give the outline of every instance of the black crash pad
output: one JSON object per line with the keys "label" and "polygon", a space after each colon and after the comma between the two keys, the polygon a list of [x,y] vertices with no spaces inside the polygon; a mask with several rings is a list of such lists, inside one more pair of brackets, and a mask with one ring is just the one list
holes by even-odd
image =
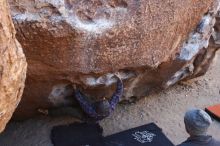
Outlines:
{"label": "black crash pad", "polygon": [[102,135],[103,130],[102,129],[99,125],[100,124],[96,124],[78,123],[73,123],[73,124],[61,126],[57,126],[52,129],[51,134],[51,139],[54,146],[95,146],[103,146],[102,141],[103,138]]}
{"label": "black crash pad", "polygon": [[118,133],[104,138],[104,140],[105,146],[174,146],[170,140],[163,134],[161,129],[156,125],[153,123],[151,123],[149,124],[135,128]]}
{"label": "black crash pad", "polygon": [[76,123],[72,123],[74,124],[63,126],[59,126],[55,127],[52,129],[51,138],[54,145],[55,146],[174,146],[167,137],[163,134],[161,129],[156,125],[153,123],[142,126],[121,132],[110,136],[104,137],[102,137],[102,128],[97,124]]}

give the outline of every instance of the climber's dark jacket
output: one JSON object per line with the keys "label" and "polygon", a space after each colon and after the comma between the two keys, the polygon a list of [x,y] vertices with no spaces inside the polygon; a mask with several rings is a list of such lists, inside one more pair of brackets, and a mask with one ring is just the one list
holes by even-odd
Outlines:
{"label": "climber's dark jacket", "polygon": [[220,141],[216,141],[216,140],[211,137],[213,136],[193,136],[195,137],[191,137],[186,140],[186,141],[179,145],[177,146],[220,146]]}

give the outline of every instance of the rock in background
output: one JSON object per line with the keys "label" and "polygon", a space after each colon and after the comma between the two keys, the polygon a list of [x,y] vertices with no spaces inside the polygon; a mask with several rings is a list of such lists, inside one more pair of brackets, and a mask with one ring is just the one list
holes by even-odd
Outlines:
{"label": "rock in background", "polygon": [[[29,117],[37,113],[40,108],[45,109],[55,107],[70,105],[74,105],[72,84],[77,84],[83,91],[87,95],[96,100],[104,96],[110,96],[114,88],[112,84],[116,81],[112,74],[118,71],[125,84],[125,92],[122,100],[126,100],[131,101],[138,98],[146,96],[155,91],[157,92],[170,86],[187,77],[192,78],[206,71],[201,66],[202,61],[208,67],[212,59],[204,57],[207,53],[210,36],[213,34],[213,30],[216,14],[219,8],[219,0],[172,0],[168,1],[160,0],[90,0],[9,0],[12,12],[12,16],[17,30],[17,36],[22,45],[29,64],[28,69],[26,86],[23,99],[16,113],[17,118]],[[214,55],[214,51],[209,51]]]}
{"label": "rock in background", "polygon": [[25,79],[26,77],[26,70],[27,66],[25,57],[22,49],[15,37],[15,31],[11,18],[9,8],[9,6],[6,0],[1,0],[0,3],[0,131],[1,133],[4,129],[7,123],[10,119],[15,109],[19,103],[23,92]]}

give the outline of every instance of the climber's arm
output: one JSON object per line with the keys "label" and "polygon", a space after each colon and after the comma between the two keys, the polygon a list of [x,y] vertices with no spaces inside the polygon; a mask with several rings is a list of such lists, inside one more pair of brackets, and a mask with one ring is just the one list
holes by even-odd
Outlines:
{"label": "climber's arm", "polygon": [[86,97],[84,97],[78,89],[75,89],[75,96],[81,107],[84,111],[86,113],[91,117],[97,117],[97,114],[91,102],[89,101],[88,100]]}
{"label": "climber's arm", "polygon": [[117,76],[116,75],[117,79],[117,85],[116,90],[112,96],[109,102],[110,104],[111,110],[113,111],[118,103],[123,94],[123,83],[121,79]]}

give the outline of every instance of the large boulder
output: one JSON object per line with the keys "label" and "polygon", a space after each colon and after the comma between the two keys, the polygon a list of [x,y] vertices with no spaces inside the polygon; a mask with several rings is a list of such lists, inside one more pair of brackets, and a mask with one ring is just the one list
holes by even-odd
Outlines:
{"label": "large boulder", "polygon": [[76,84],[82,88],[83,92],[92,98],[98,100],[99,97],[110,95],[113,89],[112,84],[116,82],[112,75],[118,71],[125,84],[125,90],[123,100],[129,100],[145,96],[156,90],[161,90],[168,87],[185,78],[193,75],[194,67],[194,60],[203,48],[207,48],[210,36],[211,36],[219,3],[217,0],[140,0],[62,0],[9,0],[11,7],[13,19],[18,32],[17,36],[22,45],[29,64],[28,69],[26,86],[23,99],[16,113],[16,117],[28,117],[37,113],[38,109],[73,104],[72,100],[67,97],[72,96],[73,90],[71,85]]}
{"label": "large boulder", "polygon": [[11,18],[9,10],[9,6],[6,0],[1,0],[0,3],[0,131],[1,133],[4,129],[7,123],[10,119],[15,109],[19,103],[23,92],[25,79],[26,75],[26,69],[27,67],[26,60],[21,47],[15,37],[15,31]]}

